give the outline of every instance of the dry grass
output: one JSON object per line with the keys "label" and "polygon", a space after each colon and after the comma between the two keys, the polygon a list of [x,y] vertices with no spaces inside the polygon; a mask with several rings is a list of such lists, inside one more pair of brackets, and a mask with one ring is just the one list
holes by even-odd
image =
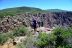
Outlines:
{"label": "dry grass", "polygon": [[3,45],[0,45],[0,48],[16,48],[12,43],[8,44],[7,43]]}

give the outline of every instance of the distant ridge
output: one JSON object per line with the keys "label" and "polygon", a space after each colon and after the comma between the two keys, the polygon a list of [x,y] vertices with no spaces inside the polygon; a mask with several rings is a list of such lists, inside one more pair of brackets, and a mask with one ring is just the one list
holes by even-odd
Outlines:
{"label": "distant ridge", "polygon": [[11,16],[15,15],[19,13],[19,14],[22,13],[30,12],[31,13],[43,11],[41,9],[32,7],[16,7],[14,8],[9,8],[1,10],[0,11],[0,16],[4,16],[11,15]]}
{"label": "distant ridge", "polygon": [[32,7],[28,7],[24,6],[25,7],[21,7],[9,8],[1,10],[0,11],[0,17],[11,15],[9,16],[15,16],[13,15],[24,13],[28,12],[33,14],[34,13],[41,13],[54,12],[68,12],[66,10],[54,9],[43,10],[39,8]]}
{"label": "distant ridge", "polygon": [[49,9],[46,11],[51,12],[67,12],[67,10],[55,9]]}

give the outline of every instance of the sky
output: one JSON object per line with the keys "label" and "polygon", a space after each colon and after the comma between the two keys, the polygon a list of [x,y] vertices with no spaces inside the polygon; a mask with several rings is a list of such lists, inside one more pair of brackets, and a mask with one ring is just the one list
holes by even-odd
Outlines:
{"label": "sky", "polygon": [[25,6],[30,7],[34,7],[44,9],[44,10],[49,9],[59,9],[72,11],[72,0],[0,0],[0,10],[3,9],[17,7]]}

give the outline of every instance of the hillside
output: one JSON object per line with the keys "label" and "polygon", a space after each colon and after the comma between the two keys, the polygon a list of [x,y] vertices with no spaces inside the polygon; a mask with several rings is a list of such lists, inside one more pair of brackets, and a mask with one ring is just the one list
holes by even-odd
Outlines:
{"label": "hillside", "polygon": [[[36,20],[37,20],[37,22],[40,22],[40,24],[38,26],[48,27],[48,28],[56,27],[56,26],[65,26],[66,27],[72,25],[72,12],[71,11],[59,10],[59,9],[48,9],[48,10],[43,10],[38,8],[34,8],[34,7],[16,7],[16,8],[8,8],[8,9],[3,9],[3,10],[0,10],[0,18],[1,18],[1,21],[0,21],[0,30],[2,32],[8,31],[8,30],[13,29],[15,26],[25,25],[25,26],[31,26],[31,21],[32,21],[33,17],[37,18]],[[6,17],[6,16],[9,16],[9,17]],[[5,17],[4,17],[5,16]],[[4,29],[5,28],[5,29]]]}
{"label": "hillside", "polygon": [[17,7],[13,8],[9,8],[1,10],[0,11],[0,17],[8,16],[11,15],[9,16],[14,16],[18,14],[30,13],[34,14],[37,13],[41,13],[54,12],[66,12],[68,11],[57,9],[53,9],[43,10],[38,8],[30,7]]}
{"label": "hillside", "polygon": [[0,17],[11,15],[9,16],[13,16],[17,14],[28,13],[34,13],[39,12],[43,12],[41,9],[32,7],[14,7],[16,8],[11,8],[0,10]]}
{"label": "hillside", "polygon": [[[71,11],[67,11],[58,9],[54,9],[44,10],[38,8],[28,7],[17,7],[15,8],[11,8],[0,10],[0,48],[72,48],[72,13]],[[33,24],[34,22],[32,21],[36,20],[36,27],[37,27],[35,31],[33,27]]]}
{"label": "hillside", "polygon": [[68,12],[66,10],[56,9],[49,9],[46,11],[51,12]]}

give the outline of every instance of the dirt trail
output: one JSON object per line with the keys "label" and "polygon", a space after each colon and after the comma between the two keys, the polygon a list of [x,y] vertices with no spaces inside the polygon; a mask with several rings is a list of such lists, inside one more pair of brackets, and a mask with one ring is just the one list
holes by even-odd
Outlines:
{"label": "dirt trail", "polygon": [[51,33],[51,31],[55,28],[50,28],[41,27],[37,28],[37,31],[44,32],[48,33],[47,34]]}
{"label": "dirt trail", "polygon": [[2,46],[0,46],[0,48],[17,48],[11,43],[9,44],[5,44]]}

